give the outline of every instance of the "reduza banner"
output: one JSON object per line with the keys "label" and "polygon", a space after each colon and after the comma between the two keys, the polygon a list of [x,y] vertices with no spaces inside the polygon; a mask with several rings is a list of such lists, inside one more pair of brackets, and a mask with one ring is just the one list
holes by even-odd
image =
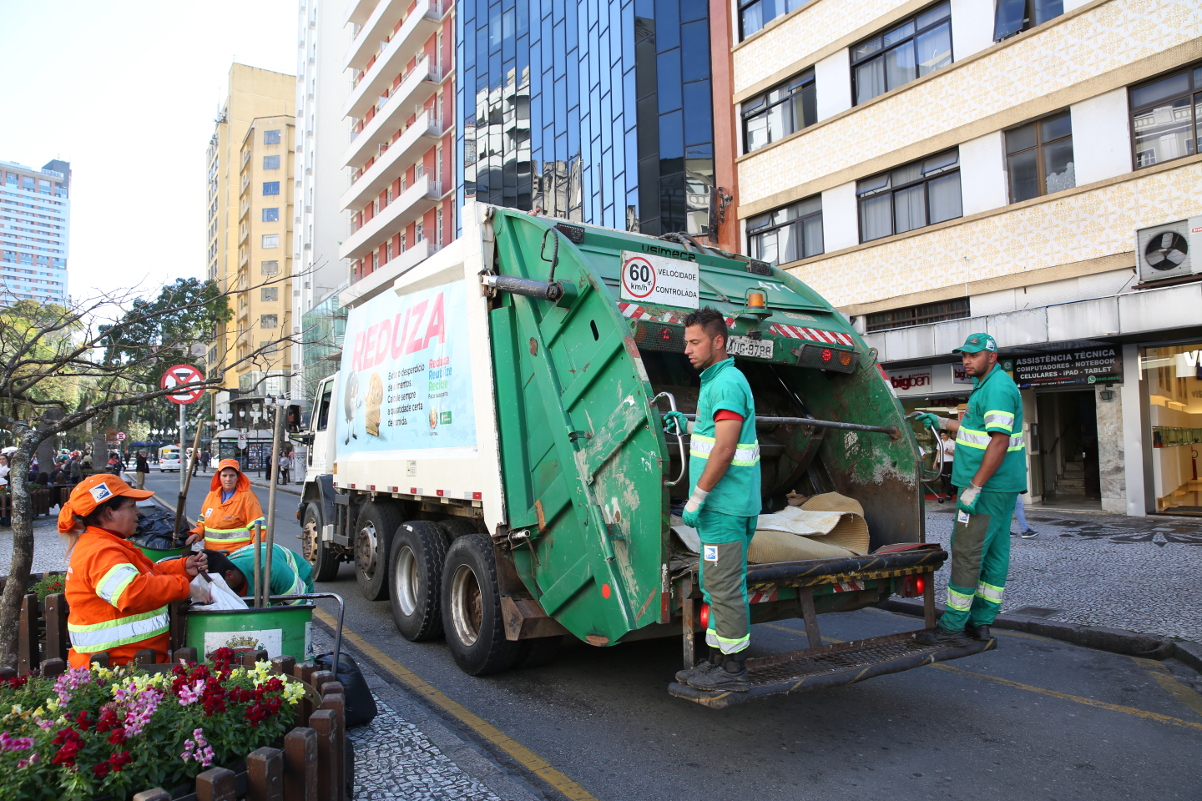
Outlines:
{"label": "reduza banner", "polygon": [[471,376],[468,362],[466,302],[463,281],[400,296],[388,291],[367,302],[349,317],[341,359],[339,410],[336,433],[342,446],[355,442],[355,449],[380,451],[476,446]]}

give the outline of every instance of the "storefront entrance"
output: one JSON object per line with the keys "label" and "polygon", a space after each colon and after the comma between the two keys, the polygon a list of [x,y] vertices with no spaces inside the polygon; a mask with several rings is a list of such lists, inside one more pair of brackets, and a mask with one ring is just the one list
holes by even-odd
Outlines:
{"label": "storefront entrance", "polygon": [[1031,454],[1033,471],[1039,474],[1031,477],[1032,489],[1038,488],[1043,505],[1088,508],[1102,506],[1099,468],[1097,410],[1095,393],[1092,389],[1081,391],[1045,391],[1036,393],[1039,435],[1037,440],[1039,451]]}
{"label": "storefront entrance", "polygon": [[1199,477],[1202,448],[1202,343],[1144,348],[1141,354],[1142,377],[1146,383],[1148,400],[1146,424],[1150,429],[1152,444],[1149,468],[1156,512],[1202,516],[1202,482]]}

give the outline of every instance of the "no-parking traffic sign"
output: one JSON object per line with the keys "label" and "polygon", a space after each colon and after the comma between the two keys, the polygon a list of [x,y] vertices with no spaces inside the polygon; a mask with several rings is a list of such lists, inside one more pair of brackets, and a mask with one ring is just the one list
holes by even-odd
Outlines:
{"label": "no-parking traffic sign", "polygon": [[[168,369],[161,378],[160,384],[161,388],[167,389],[178,386],[184,386],[204,381],[202,374],[195,367],[188,365],[177,365]],[[187,405],[199,399],[204,393],[204,387],[196,387],[179,392],[167,395],[167,399],[176,404]]]}

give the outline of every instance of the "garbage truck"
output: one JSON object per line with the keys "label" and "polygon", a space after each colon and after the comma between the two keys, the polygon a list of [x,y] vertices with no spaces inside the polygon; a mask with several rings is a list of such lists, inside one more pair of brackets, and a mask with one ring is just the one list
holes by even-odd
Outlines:
{"label": "garbage truck", "polygon": [[858,550],[750,563],[746,579],[753,624],[800,617],[808,640],[805,650],[748,659],[752,688],[746,693],[708,693],[669,681],[669,693],[712,707],[845,683],[988,650],[993,639],[953,649],[923,646],[909,632],[853,642],[823,643],[817,616],[877,604],[893,595],[925,599],[925,626],[934,626],[933,574],[949,555],[924,539],[923,462],[914,433],[875,356],[845,318],[806,284],[766,263],[704,245],[686,234],[658,238],[468,202],[462,211],[463,236],[404,272],[377,277],[350,302],[339,370],[318,383],[306,432],[309,465],[298,512],[303,551],[319,581],[334,578],[342,562],[352,562],[359,589],[368,600],[389,600],[399,634],[414,641],[444,637],[457,666],[473,676],[548,661],[566,636],[601,648],[654,637],[679,637],[684,667],[693,666],[709,613],[700,591],[697,544],[673,514],[688,497],[688,436],[664,433],[663,412],[695,413],[700,379],[684,356],[684,319],[690,311],[709,306],[723,313],[730,331],[727,348],[752,387],[760,446],[763,513],[788,512],[792,499],[835,497],[852,504],[867,531]]}

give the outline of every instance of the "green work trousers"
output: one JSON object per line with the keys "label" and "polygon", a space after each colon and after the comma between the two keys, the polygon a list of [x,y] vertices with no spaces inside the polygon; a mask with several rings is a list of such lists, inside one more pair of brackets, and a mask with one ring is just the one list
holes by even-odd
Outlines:
{"label": "green work trousers", "polygon": [[992,624],[1000,609],[1008,571],[1010,550],[1010,524],[1018,493],[984,491],[979,496],[976,514],[970,516],[958,509],[951,539],[952,573],[947,587],[946,610],[938,624],[944,630],[953,632],[962,630],[968,625],[979,626]]}
{"label": "green work trousers", "polygon": [[750,639],[750,622],[748,598],[746,589],[747,553],[758,517],[735,516],[707,510],[703,507],[699,517],[698,534],[701,542],[700,583],[704,599],[709,607],[709,618],[706,633],[706,644],[727,654],[739,653],[748,647]]}

